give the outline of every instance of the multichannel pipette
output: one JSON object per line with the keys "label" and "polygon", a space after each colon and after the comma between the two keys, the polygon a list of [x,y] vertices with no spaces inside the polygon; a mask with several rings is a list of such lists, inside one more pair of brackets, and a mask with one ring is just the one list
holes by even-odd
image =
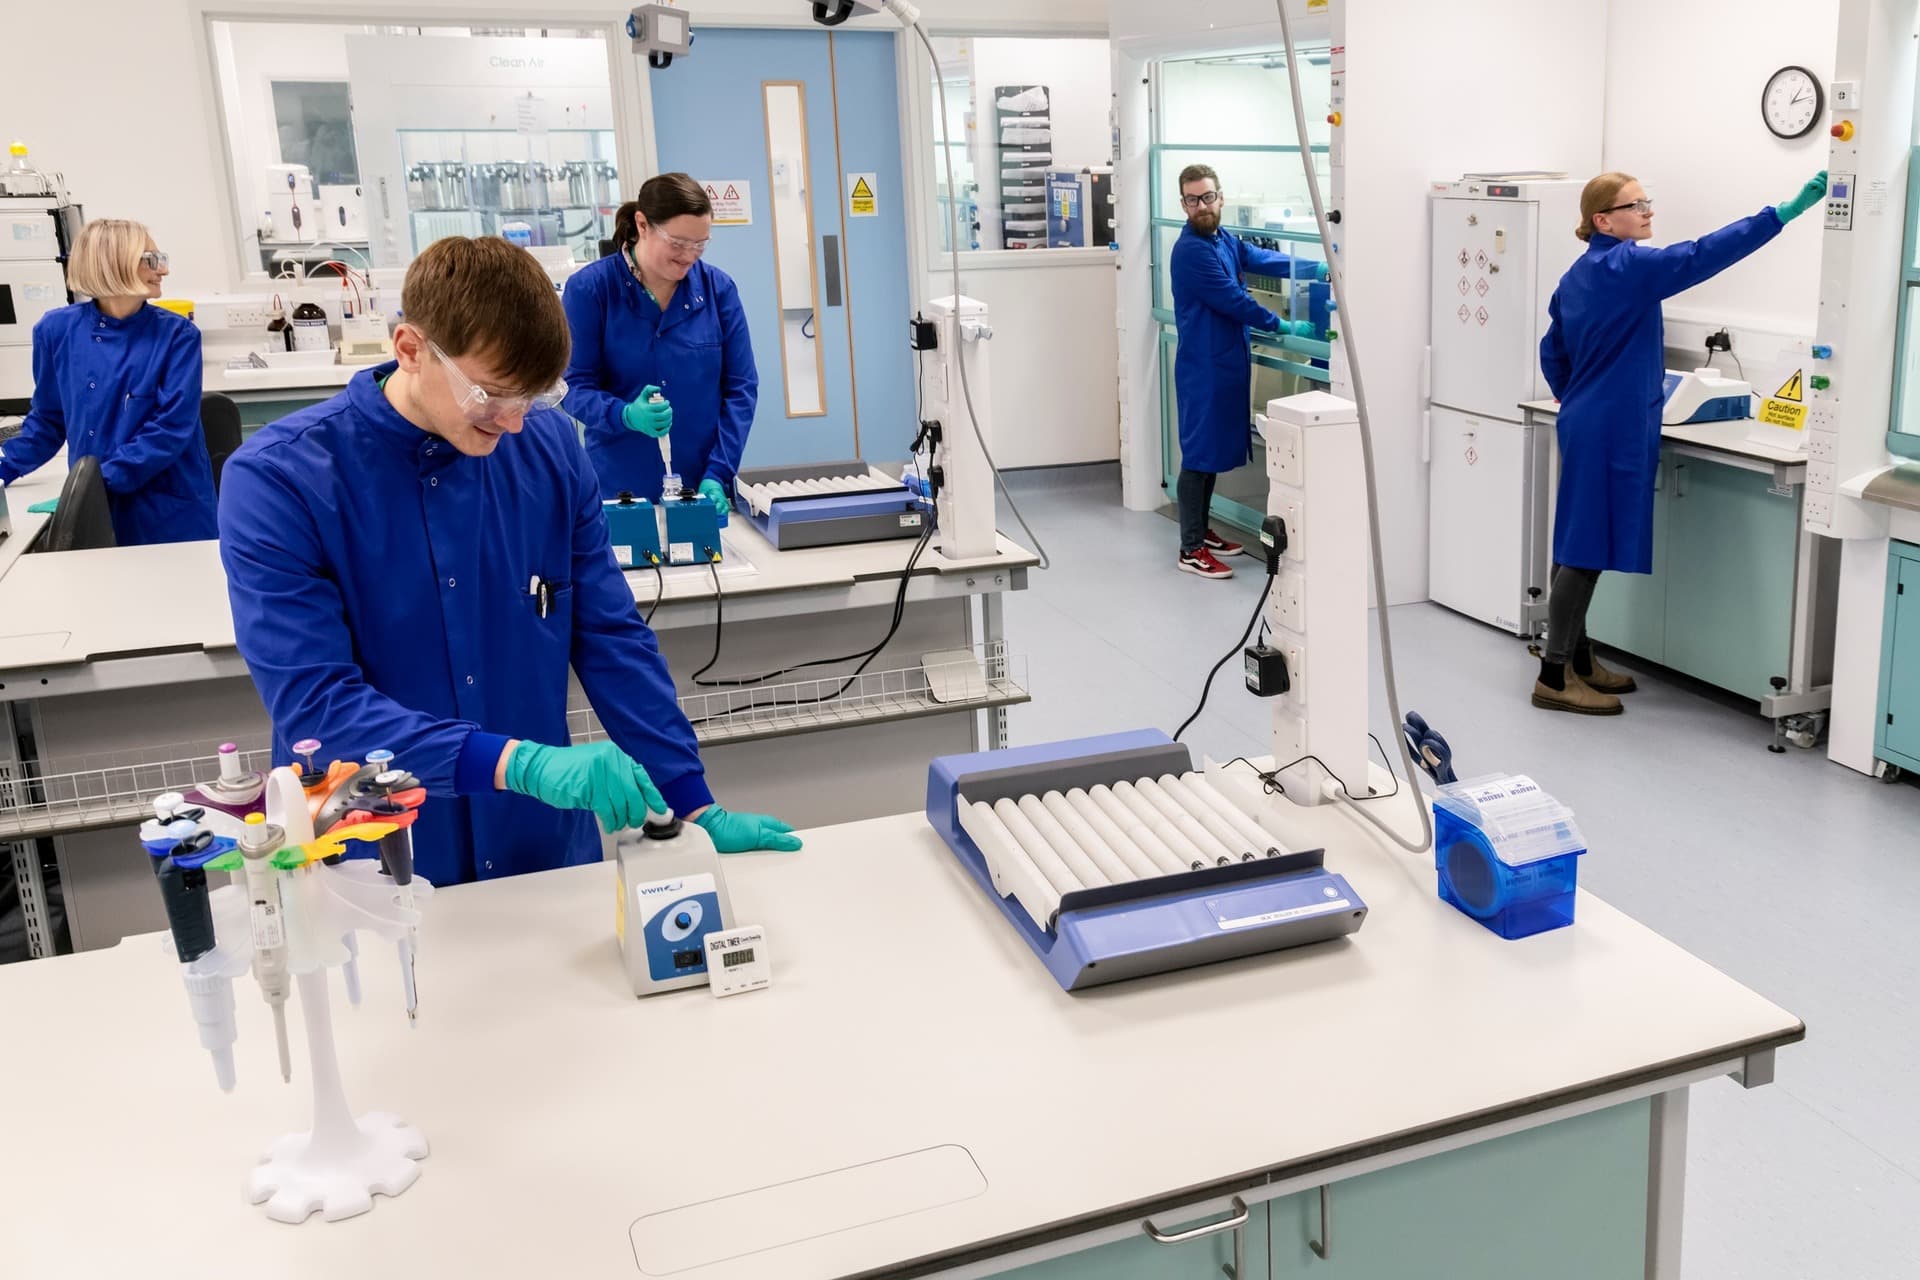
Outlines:
{"label": "multichannel pipette", "polygon": [[291,1082],[291,1066],[285,1007],[290,989],[287,934],[280,878],[283,873],[273,866],[271,859],[285,844],[285,829],[267,824],[263,814],[251,814],[239,843],[249,896],[253,947],[253,973],[274,1016],[277,1049],[283,1081]]}

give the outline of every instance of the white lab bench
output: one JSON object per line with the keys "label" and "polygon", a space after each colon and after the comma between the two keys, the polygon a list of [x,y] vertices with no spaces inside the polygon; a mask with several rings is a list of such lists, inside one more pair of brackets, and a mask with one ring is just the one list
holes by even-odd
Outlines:
{"label": "white lab bench", "polygon": [[364,364],[308,366],[299,368],[230,370],[225,367],[225,355],[208,357],[203,364],[203,393],[218,393],[230,397],[240,408],[243,426],[250,429],[275,420],[301,407],[330,398],[344,388],[356,373],[369,366]]}
{"label": "white lab bench", "polygon": [[[1661,466],[1656,479],[1654,572],[1650,575],[1604,574],[1596,593],[1588,630],[1595,640],[1755,700],[1776,727],[1776,747],[1786,725],[1824,716],[1830,704],[1839,543],[1808,532],[1804,519],[1806,452],[1749,441],[1751,419],[1663,426]],[[1521,404],[1526,424],[1549,426],[1557,419],[1559,404],[1550,400]],[[1546,529],[1558,476],[1558,455],[1551,430],[1541,432],[1550,443]],[[1537,620],[1544,626],[1544,596]]]}
{"label": "white lab bench", "polygon": [[[686,679],[710,659],[724,608],[721,657],[709,677],[761,673],[804,660],[861,652],[885,635],[911,541],[778,552],[744,521],[734,520],[725,533],[729,563],[720,570],[721,601],[706,569],[667,570],[667,594],[651,622],[698,732],[710,782],[729,806],[778,814],[799,825],[893,812],[920,800],[928,757],[1006,743],[1006,707],[1026,700],[1023,659],[1005,643],[1000,593],[1023,588],[1036,556],[1002,537],[995,555],[951,563],[930,547],[915,568],[898,632],[846,698],[831,707],[747,710],[748,693],[697,691]],[[74,948],[107,946],[128,932],[158,927],[161,919],[132,829],[150,796],[212,775],[216,745],[231,740],[264,762],[269,722],[237,649],[216,542],[26,556],[0,576],[0,712],[12,717],[3,744],[32,743],[12,767],[52,780],[0,811],[0,841],[54,837]],[[971,649],[985,679],[958,693],[938,690],[921,667],[922,654]],[[797,673],[808,685],[769,684],[759,699],[795,701],[831,695],[852,663]],[[27,845],[15,843],[32,936],[43,891]],[[576,683],[572,703],[575,740],[601,735]],[[628,573],[641,613],[651,608],[659,585],[652,571]]]}
{"label": "white lab bench", "polygon": [[[432,899],[419,957],[420,1023],[410,1033],[386,954],[363,956],[364,1007],[333,1006],[350,1104],[400,1114],[433,1148],[411,1190],[350,1221],[276,1225],[242,1199],[242,1177],[273,1137],[309,1123],[304,1053],[290,1089],[277,1080],[268,1012],[249,978],[237,982],[239,1088],[222,1097],[192,1028],[165,935],[133,936],[111,950],[0,969],[0,1001],[13,1025],[67,1028],[32,1051],[0,1056],[0,1094],[34,1103],[12,1109],[0,1201],[12,1207],[1,1269],[20,1275],[680,1276],[692,1280],[1018,1275],[1030,1280],[1201,1280],[1242,1249],[1240,1278],[1470,1276],[1477,1280],[1678,1278],[1689,1088],[1769,1084],[1776,1050],[1804,1038],[1801,1021],[1586,893],[1571,928],[1507,943],[1437,900],[1431,864],[1392,850],[1331,804],[1291,820],[1295,848],[1317,842],[1371,907],[1352,939],[1064,994],[917,812],[806,832],[804,852],[726,860],[740,919],[767,927],[774,985],[724,1001],[696,989],[636,1001],[613,941],[613,868],[606,863],[451,889]],[[1146,1232],[1222,1223],[1187,1243],[1157,1244]],[[1406,801],[1386,801],[1397,825],[1416,822]]]}
{"label": "white lab bench", "polygon": [[8,515],[8,533],[0,542],[0,578],[29,549],[52,518],[50,514],[29,512],[30,506],[59,497],[67,476],[66,453],[64,447],[38,470],[4,488],[4,499]]}

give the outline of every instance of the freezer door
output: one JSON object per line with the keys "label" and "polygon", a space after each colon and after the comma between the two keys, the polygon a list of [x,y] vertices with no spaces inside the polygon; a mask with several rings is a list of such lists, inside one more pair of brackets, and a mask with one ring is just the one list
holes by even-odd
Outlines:
{"label": "freezer door", "polygon": [[0,261],[0,345],[30,346],[33,326],[41,316],[68,303],[64,273],[60,263],[53,261]]}
{"label": "freezer door", "polygon": [[1435,406],[1431,411],[1430,517],[1430,594],[1434,602],[1517,635],[1526,635],[1527,546],[1533,470],[1527,443],[1531,429],[1514,422],[1476,416]]}
{"label": "freezer door", "polygon": [[1432,402],[1501,419],[1517,417],[1517,405],[1547,394],[1538,370],[1538,344],[1543,332],[1545,307],[1553,282],[1543,289],[1538,270],[1539,205],[1531,201],[1432,198]]}

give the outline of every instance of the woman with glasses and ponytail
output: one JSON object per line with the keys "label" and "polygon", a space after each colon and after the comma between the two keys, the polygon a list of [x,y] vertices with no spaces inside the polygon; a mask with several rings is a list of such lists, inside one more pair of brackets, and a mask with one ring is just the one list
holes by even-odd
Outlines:
{"label": "woman with glasses and ponytail", "polygon": [[1588,249],[1565,273],[1549,304],[1550,326],[1540,346],[1541,367],[1548,385],[1561,404],[1557,425],[1560,460],[1547,645],[1531,700],[1539,708],[1591,715],[1614,715],[1623,710],[1618,694],[1634,690],[1632,677],[1603,668],[1593,657],[1585,631],[1587,611],[1601,571],[1652,572],[1653,497],[1660,452],[1665,363],[1661,303],[1737,263],[1779,235],[1784,225],[1819,203],[1827,191],[1827,174],[1822,170],[1785,201],[1692,241],[1651,249],[1653,203],[1640,182],[1625,173],[1603,173],[1584,187],[1576,235]]}
{"label": "woman with glasses and ponytail", "polygon": [[88,222],[77,239],[67,266],[68,285],[85,300],[46,314],[34,326],[32,351],[33,395],[22,428],[0,456],[0,483],[7,484],[38,469],[65,444],[70,467],[86,456],[98,458],[116,542],[121,546],[213,539],[217,534],[212,470],[200,420],[202,361],[200,332],[189,320],[147,302],[160,296],[170,265],[145,227],[137,222],[110,219]]}
{"label": "woman with glasses and ponytail", "polygon": [[564,308],[573,343],[565,409],[586,427],[585,440],[605,498],[625,492],[658,501],[665,469],[657,439],[668,435],[675,471],[717,508],[726,509],[757,405],[758,380],[747,322],[733,278],[701,260],[712,232],[712,206],[702,186],[682,172],[653,176],[615,216],[614,253],[571,276],[564,291]]}

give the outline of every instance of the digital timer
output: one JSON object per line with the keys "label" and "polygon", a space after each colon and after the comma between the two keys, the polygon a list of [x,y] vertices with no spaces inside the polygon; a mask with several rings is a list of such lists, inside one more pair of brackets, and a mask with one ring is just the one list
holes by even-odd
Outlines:
{"label": "digital timer", "polygon": [[771,973],[764,926],[744,925],[707,935],[705,947],[711,989],[716,998],[759,989],[770,985]]}

